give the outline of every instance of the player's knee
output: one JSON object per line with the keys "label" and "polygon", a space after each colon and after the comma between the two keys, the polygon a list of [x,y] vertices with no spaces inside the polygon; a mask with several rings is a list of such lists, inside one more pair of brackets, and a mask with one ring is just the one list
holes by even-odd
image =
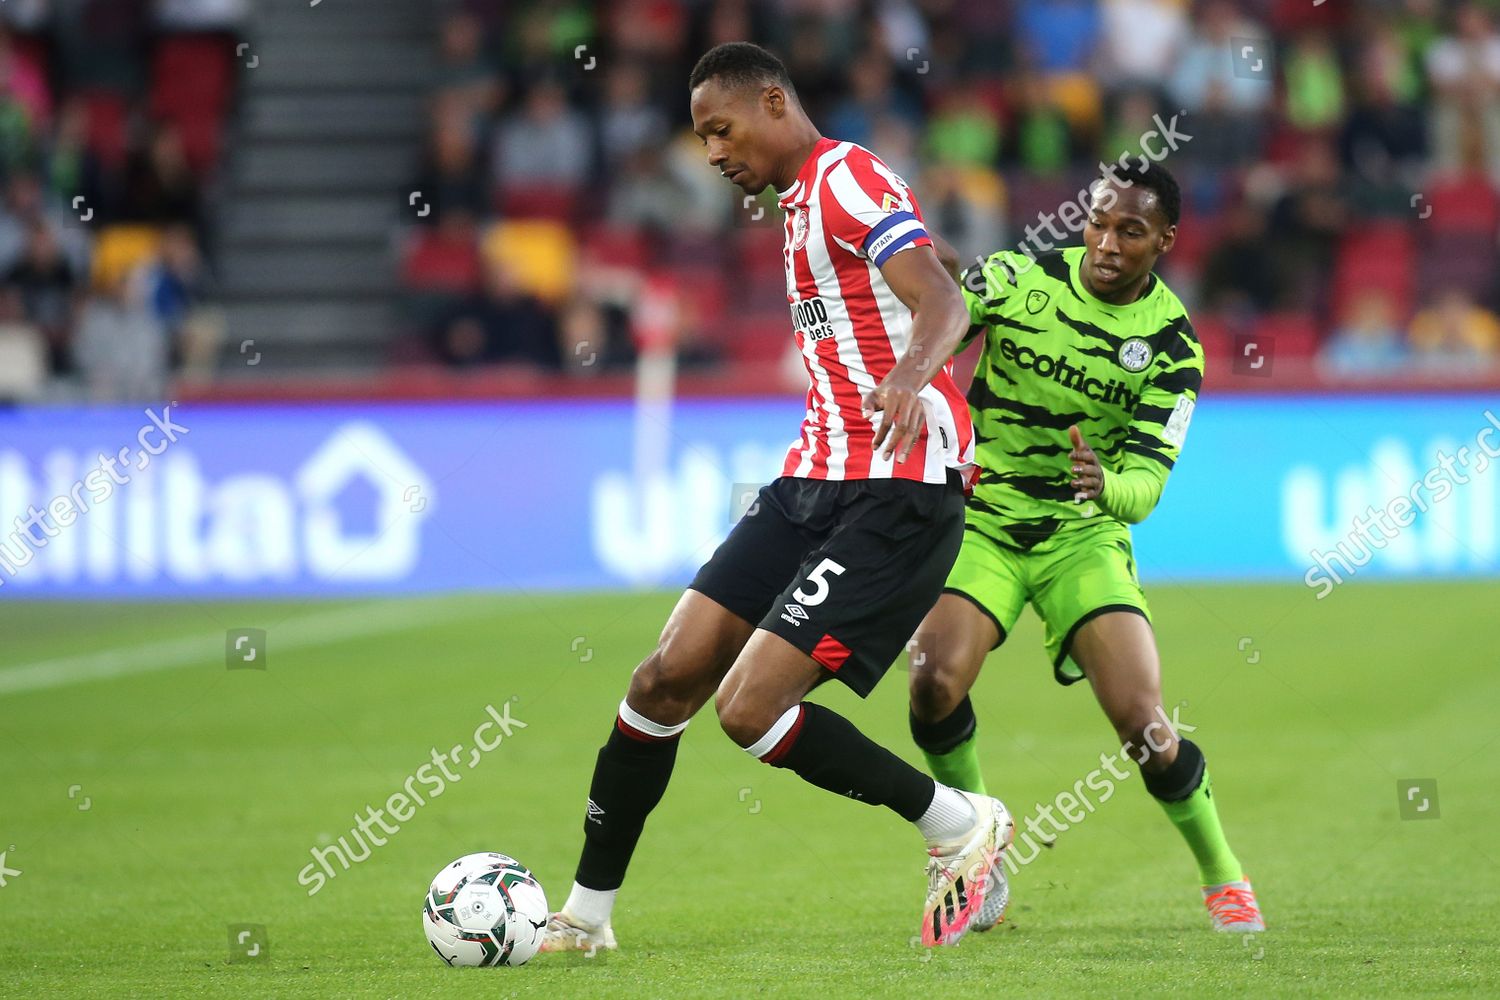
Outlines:
{"label": "player's knee", "polygon": [[1158,700],[1153,699],[1141,699],[1115,714],[1113,720],[1117,734],[1128,756],[1147,771],[1164,766],[1172,748],[1176,746],[1177,738],[1160,709]]}
{"label": "player's knee", "polygon": [[766,720],[766,715],[743,688],[727,680],[719,688],[715,696],[715,707],[721,726],[730,739],[743,748],[751,746],[769,731],[775,720]]}
{"label": "player's knee", "polygon": [[919,647],[910,654],[911,677],[909,686],[911,710],[921,722],[937,722],[948,717],[968,693],[962,680],[965,673],[953,659],[939,654],[938,650]]}
{"label": "player's knee", "polygon": [[707,697],[711,673],[700,661],[695,662],[689,652],[674,644],[669,637],[664,636],[662,643],[635,669],[627,698],[632,708],[654,721],[666,725],[674,725],[691,718]]}

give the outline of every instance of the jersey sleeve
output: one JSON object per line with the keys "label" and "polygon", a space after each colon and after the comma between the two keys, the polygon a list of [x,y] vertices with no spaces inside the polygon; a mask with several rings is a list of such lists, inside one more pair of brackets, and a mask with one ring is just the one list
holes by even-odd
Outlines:
{"label": "jersey sleeve", "polygon": [[1185,316],[1164,330],[1158,343],[1158,366],[1145,386],[1133,414],[1125,444],[1123,465],[1118,471],[1106,471],[1103,489],[1098,500],[1101,509],[1127,523],[1139,523],[1154,509],[1164,490],[1167,477],[1181,453],[1203,378],[1204,354],[1190,323]]}
{"label": "jersey sleeve", "polygon": [[973,340],[982,335],[1004,308],[1018,286],[1018,273],[1009,260],[1010,254],[1007,250],[993,254],[981,263],[971,266],[960,275],[961,291],[969,313],[970,325],[957,350],[963,351]]}
{"label": "jersey sleeve", "polygon": [[903,181],[871,154],[851,154],[839,162],[825,177],[827,197],[823,201],[823,222],[828,232],[849,252],[871,261],[878,267],[901,251],[932,244],[914,197]]}

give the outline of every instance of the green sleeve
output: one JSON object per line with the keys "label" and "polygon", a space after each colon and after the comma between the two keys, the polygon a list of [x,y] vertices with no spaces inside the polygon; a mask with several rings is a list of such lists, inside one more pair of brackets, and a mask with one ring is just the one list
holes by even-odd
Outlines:
{"label": "green sleeve", "polygon": [[1181,453],[1203,378],[1203,353],[1190,323],[1185,316],[1164,331],[1158,341],[1157,368],[1145,386],[1131,421],[1119,470],[1106,470],[1098,504],[1103,511],[1127,523],[1138,523],[1150,514],[1161,497],[1169,473]]}
{"label": "green sleeve", "polygon": [[993,315],[1004,307],[1005,301],[1017,285],[1016,272],[1005,259],[1010,252],[1000,251],[991,255],[981,265],[971,266],[960,275],[960,286],[970,316],[970,326],[955,353],[960,353],[985,332]]}
{"label": "green sleeve", "polygon": [[1103,489],[1097,502],[1103,512],[1126,523],[1134,524],[1144,520],[1154,508],[1163,493],[1167,477],[1167,469],[1158,463],[1135,455],[1127,455],[1123,469],[1117,472],[1105,471]]}

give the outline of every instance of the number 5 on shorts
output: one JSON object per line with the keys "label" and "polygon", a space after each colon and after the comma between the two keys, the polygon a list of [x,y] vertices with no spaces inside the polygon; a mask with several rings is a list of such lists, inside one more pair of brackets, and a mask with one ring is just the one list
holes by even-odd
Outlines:
{"label": "number 5 on shorts", "polygon": [[792,595],[796,601],[805,606],[815,606],[821,604],[828,596],[830,585],[824,574],[831,573],[836,576],[842,575],[846,568],[832,559],[825,558],[807,575],[807,582],[814,584],[815,588],[812,593],[806,593],[800,586]]}

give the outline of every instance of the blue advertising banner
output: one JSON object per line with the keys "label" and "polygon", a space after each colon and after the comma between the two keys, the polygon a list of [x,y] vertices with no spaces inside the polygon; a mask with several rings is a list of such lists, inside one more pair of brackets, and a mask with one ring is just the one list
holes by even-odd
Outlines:
{"label": "blue advertising banner", "polygon": [[[0,413],[0,598],[338,595],[479,589],[500,591],[681,585],[714,549],[758,485],[775,475],[802,416],[800,399],[684,401],[653,411],[615,400],[550,403],[291,405],[15,410]],[[1470,396],[1343,398],[1301,397],[1207,399],[1196,410],[1184,455],[1156,513],[1136,529],[1138,565],[1145,580],[1293,579],[1320,590],[1350,576],[1493,575],[1500,546],[1500,499],[1493,464],[1500,451],[1500,400]]]}

